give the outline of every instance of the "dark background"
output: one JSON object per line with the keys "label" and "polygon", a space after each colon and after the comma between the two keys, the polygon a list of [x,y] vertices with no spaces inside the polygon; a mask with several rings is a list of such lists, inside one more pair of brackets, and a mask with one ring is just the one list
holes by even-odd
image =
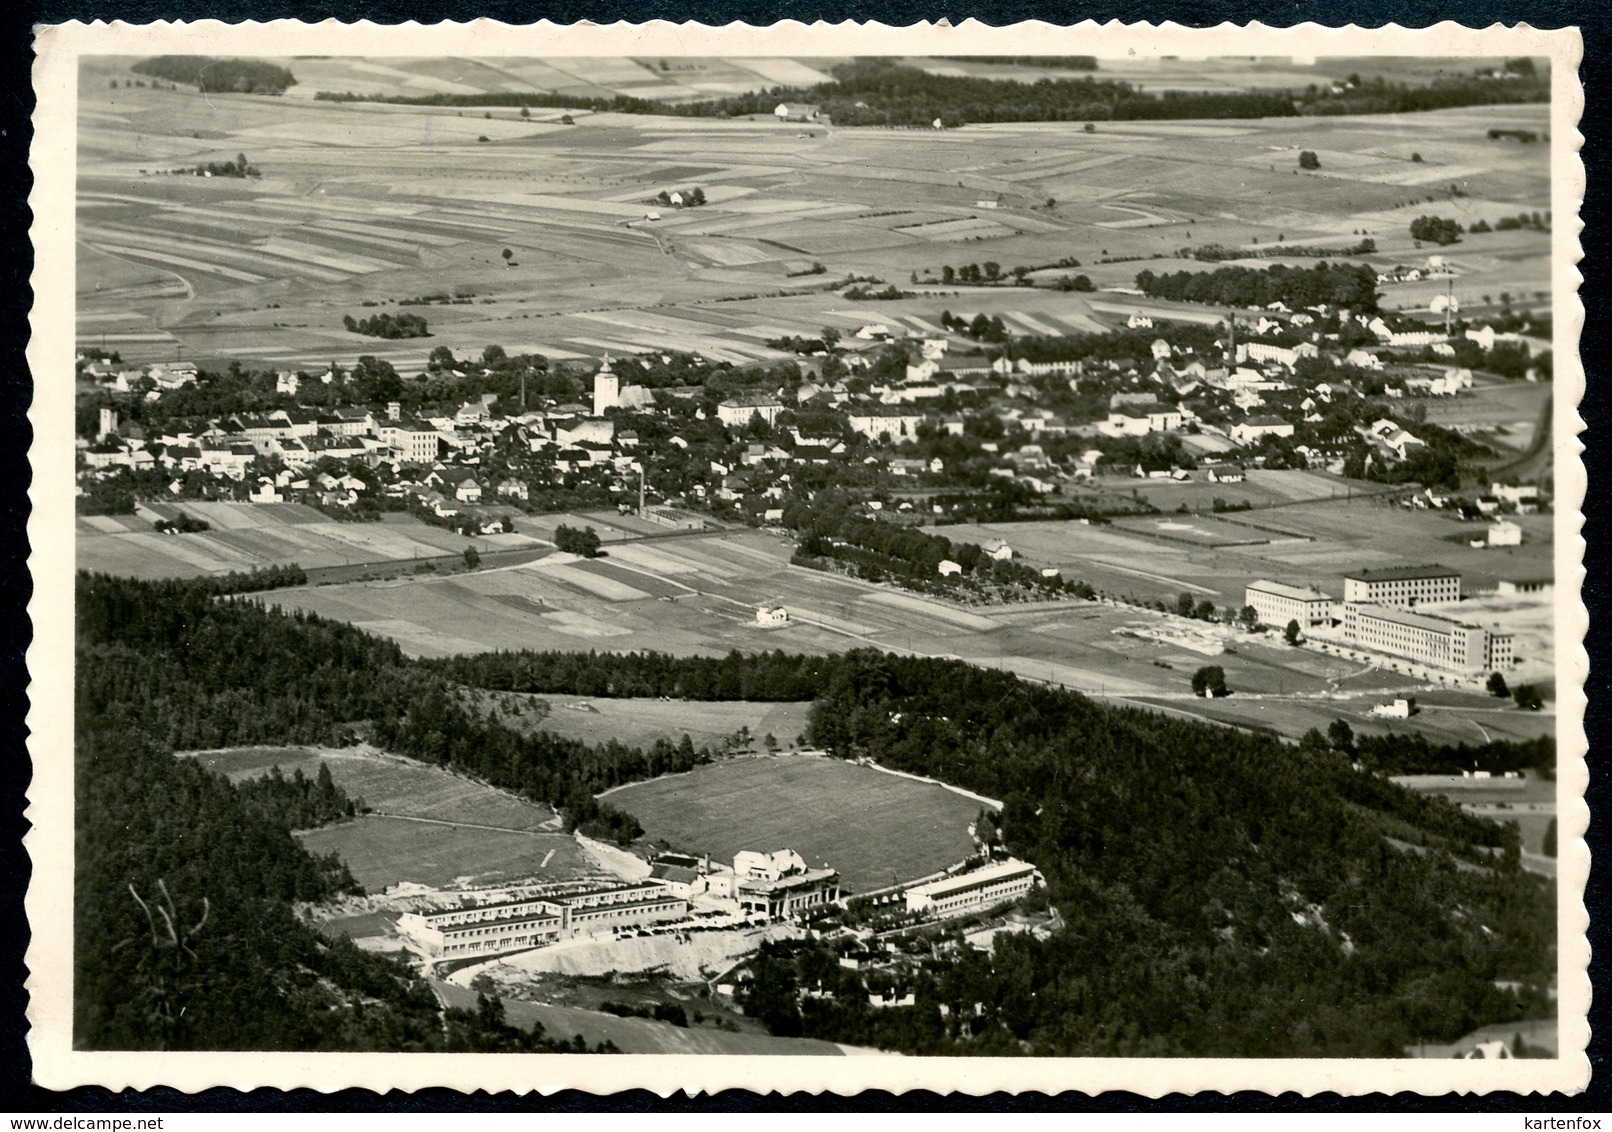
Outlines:
{"label": "dark background", "polygon": [[[438,1089],[409,1093],[213,1090],[192,1096],[164,1089],[115,1093],[98,1087],[51,1092],[32,1085],[26,1039],[26,922],[23,906],[31,865],[21,843],[30,770],[26,741],[29,576],[27,570],[28,470],[30,379],[25,358],[33,270],[28,209],[33,25],[71,21],[368,19],[380,24],[494,18],[508,23],[695,19],[705,24],[874,20],[897,27],[924,20],[976,18],[995,26],[1033,18],[1063,24],[1089,19],[1205,26],[1249,23],[1425,27],[1447,19],[1473,27],[1523,23],[1545,29],[1578,26],[1584,39],[1584,158],[1588,184],[1582,214],[1584,332],[1581,347],[1588,387],[1579,410],[1586,423],[1584,461],[1590,485],[1612,483],[1612,452],[1596,443],[1603,429],[1612,427],[1612,392],[1600,378],[1607,343],[1602,321],[1609,306],[1601,265],[1606,251],[1605,114],[1607,58],[1612,52],[1612,8],[1603,0],[1367,0],[1298,3],[1294,0],[1154,0],[1148,5],[1117,0],[1001,0],[988,4],[774,0],[715,0],[693,7],[660,2],[520,3],[509,0],[435,0],[425,3],[306,0],[28,0],[0,6],[0,922],[10,928],[0,932],[0,1110],[19,1114],[304,1111],[484,1113],[766,1111],[901,1113],[935,1111],[1005,1113],[1040,1111],[1269,1112],[1336,1111],[1576,1113],[1612,1111],[1607,1028],[1608,896],[1605,875],[1593,870],[1584,899],[1591,913],[1592,981],[1600,992],[1590,1012],[1592,1085],[1582,1096],[1533,1098],[1512,1094],[1423,1098],[1404,1094],[1356,1098],[1240,1093],[1149,1099],[1129,1094],[945,1097],[931,1093],[777,1097],[737,1090],[699,1099],[634,1092],[599,1098],[588,1094],[469,1096]],[[1609,495],[1591,488],[1584,506],[1584,601],[1590,612],[1587,733],[1591,738],[1589,804],[1597,815],[1610,794],[1596,766],[1596,738],[1608,724],[1606,619],[1612,612],[1604,577]],[[1593,854],[1612,853],[1603,827],[1593,820],[1587,837]]]}

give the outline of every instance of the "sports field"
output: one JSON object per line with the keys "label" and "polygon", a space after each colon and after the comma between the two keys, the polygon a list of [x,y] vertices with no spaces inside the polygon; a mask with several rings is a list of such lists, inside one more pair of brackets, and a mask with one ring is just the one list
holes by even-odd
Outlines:
{"label": "sports field", "polygon": [[337,785],[372,810],[359,818],[296,835],[311,852],[336,853],[366,890],[374,893],[400,882],[440,887],[460,883],[486,884],[532,877],[544,880],[563,880],[597,871],[570,836],[559,831],[559,820],[551,809],[445,770],[364,747],[346,749],[258,748],[193,753],[192,757],[236,781],[257,776],[278,765],[287,776],[300,769],[305,776],[317,775],[320,764],[328,766]]}
{"label": "sports field", "polygon": [[626,786],[609,793],[610,803],[633,814],[645,828],[645,841],[666,842],[678,850],[729,861],[740,851],[793,848],[814,868],[825,863],[839,871],[849,892],[864,892],[925,876],[964,859],[974,848],[967,830],[984,805],[946,789],[823,757],[790,755],[724,761],[684,774]]}

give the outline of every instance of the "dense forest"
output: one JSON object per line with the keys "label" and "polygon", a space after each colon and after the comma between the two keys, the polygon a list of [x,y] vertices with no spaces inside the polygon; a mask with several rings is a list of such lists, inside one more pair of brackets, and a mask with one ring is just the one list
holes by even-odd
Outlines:
{"label": "dense forest", "polygon": [[286,68],[260,60],[233,58],[219,59],[201,55],[166,55],[146,59],[134,64],[130,69],[135,73],[196,87],[201,92],[280,94],[296,83],[293,74]]}
{"label": "dense forest", "polygon": [[780,101],[814,103],[837,126],[927,127],[937,120],[947,127],[981,122],[1215,119],[1410,112],[1466,106],[1549,101],[1549,79],[1531,73],[1500,79],[1487,75],[1449,76],[1425,85],[1388,82],[1381,77],[1343,89],[1313,85],[1303,90],[1145,92],[1129,83],[1086,76],[1076,79],[1044,79],[1029,83],[1008,79],[938,75],[885,58],[863,58],[832,67],[833,81],[803,87],[779,87],[703,101],[673,104],[623,95],[592,97],[560,93],[497,92],[406,96],[319,91],[315,98],[336,101],[369,101],[416,105],[537,107],[693,117],[726,117],[771,113]]}
{"label": "dense forest", "polygon": [[[172,750],[258,743],[346,743],[362,737],[401,754],[452,767],[560,808],[569,826],[625,840],[637,824],[594,797],[619,782],[688,769],[711,755],[664,739],[647,750],[516,734],[463,690],[814,701],[807,738],[843,758],[865,757],[1005,799],[995,838],[1041,868],[1068,927],[1047,940],[1015,939],[989,961],[967,960],[956,984],[925,985],[926,1001],[983,1002],[994,1027],[1036,1053],[1382,1053],[1532,1010],[1552,960],[1550,888],[1519,870],[1515,829],[1470,818],[1445,802],[1400,790],[1319,734],[1297,746],[1136,709],[1119,709],[955,661],[854,652],[828,658],[769,653],[721,658],[519,652],[411,662],[393,645],[346,625],[265,607],[266,597],[222,595],[217,584],[136,581],[84,574],[78,579],[76,1039],[89,1048],[437,1049],[445,1042],[525,1049],[491,1003],[444,1024],[426,987],[395,963],[319,937],[293,916],[292,906],[356,888],[340,862],[308,856],[289,836],[289,827],[348,814],[359,806],[322,779],[271,779],[243,791]],[[848,1004],[766,1014],[776,1029],[927,1051],[973,1041],[898,1009],[874,1028]],[[1413,766],[1543,765],[1547,744],[1445,749],[1408,744]],[[1358,757],[1385,771],[1398,770],[1390,740],[1359,741]],[[797,956],[774,956],[779,987],[798,977]],[[1520,995],[1495,990],[1495,979],[1522,981]]]}
{"label": "dense forest", "polygon": [[1331,264],[1323,262],[1310,269],[1278,264],[1268,268],[1224,267],[1205,272],[1179,271],[1160,275],[1145,269],[1136,276],[1136,285],[1147,297],[1230,306],[1261,307],[1277,301],[1295,309],[1325,304],[1332,307],[1346,307],[1357,313],[1377,311],[1376,271],[1367,264]]}

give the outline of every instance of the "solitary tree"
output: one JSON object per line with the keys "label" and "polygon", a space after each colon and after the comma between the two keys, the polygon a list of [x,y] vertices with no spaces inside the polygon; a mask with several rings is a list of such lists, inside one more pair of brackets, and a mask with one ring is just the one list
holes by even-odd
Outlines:
{"label": "solitary tree", "polygon": [[1542,852],[1545,857],[1553,858],[1557,857],[1557,818],[1551,817],[1543,837]]}
{"label": "solitary tree", "polygon": [[1238,619],[1246,629],[1251,630],[1258,624],[1258,614],[1256,609],[1251,605],[1246,605],[1241,608],[1238,615]]}
{"label": "solitary tree", "polygon": [[1343,720],[1334,720],[1328,727],[1327,735],[1332,749],[1341,753],[1354,754],[1354,736],[1351,727]]}
{"label": "solitary tree", "polygon": [[529,108],[523,105],[520,109],[520,117],[527,120],[530,116]]}
{"label": "solitary tree", "polygon": [[1289,621],[1284,631],[1284,638],[1290,646],[1295,646],[1299,643],[1301,635],[1301,628],[1296,619]]}
{"label": "solitary tree", "polygon": [[1502,674],[1498,672],[1493,672],[1488,679],[1486,687],[1491,695],[1500,698],[1505,698],[1510,695],[1510,691]]}
{"label": "solitary tree", "polygon": [[1531,684],[1523,684],[1515,687],[1512,691],[1513,698],[1518,707],[1525,710],[1539,711],[1543,708],[1543,698],[1537,687]]}
{"label": "solitary tree", "polygon": [[1301,151],[1298,158],[1299,168],[1307,170],[1315,170],[1320,168],[1320,163],[1316,153],[1312,151]]}
{"label": "solitary tree", "polygon": [[1220,666],[1204,666],[1196,671],[1191,680],[1191,687],[1196,696],[1211,698],[1220,698],[1229,694],[1223,670]]}
{"label": "solitary tree", "polygon": [[501,256],[508,266],[514,254],[512,248],[506,247],[501,250]]}
{"label": "solitary tree", "polygon": [[480,558],[479,551],[472,545],[466,547],[463,554],[464,563],[467,570],[474,570],[478,568],[480,563]]}
{"label": "solitary tree", "polygon": [[1192,593],[1183,592],[1178,597],[1176,604],[1176,611],[1179,616],[1189,617],[1193,615],[1196,603]]}

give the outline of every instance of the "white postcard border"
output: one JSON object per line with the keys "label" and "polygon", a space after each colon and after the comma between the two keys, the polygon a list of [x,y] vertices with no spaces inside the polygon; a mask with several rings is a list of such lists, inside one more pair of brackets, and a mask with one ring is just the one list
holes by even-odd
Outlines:
{"label": "white postcard border", "polygon": [[[33,582],[29,750],[34,763],[26,844],[35,869],[27,896],[30,1042],[36,1083],[55,1090],[90,1083],[116,1090],[164,1085],[188,1092],[214,1087],[422,1089],[613,1092],[638,1087],[663,1095],[725,1090],[855,1093],[865,1089],[982,1093],[1127,1091],[1147,1096],[1208,1091],[1457,1093],[1579,1091],[1588,1083],[1588,916],[1582,897],[1589,866],[1583,720],[1587,614],[1579,595],[1583,577],[1582,502],[1586,490],[1577,406],[1585,382],[1577,347],[1584,317],[1578,287],[1583,89],[1576,73],[1583,49],[1578,32],[1440,24],[1427,29],[1230,26],[1197,30],[1173,25],[926,25],[780,24],[762,27],[670,23],[511,27],[486,21],[432,26],[278,22],[236,25],[204,20],[190,25],[65,24],[38,30],[34,85],[38,100],[31,157],[35,296],[28,356],[34,384],[30,541]],[[1170,1059],[1025,1059],[366,1054],[106,1053],[72,1049],[73,402],[76,92],[78,56],[91,54],[676,55],[946,54],[971,53],[1478,55],[1538,55],[1552,58],[1553,237],[1558,724],[1560,1057],[1549,1061],[1445,1061]]]}

